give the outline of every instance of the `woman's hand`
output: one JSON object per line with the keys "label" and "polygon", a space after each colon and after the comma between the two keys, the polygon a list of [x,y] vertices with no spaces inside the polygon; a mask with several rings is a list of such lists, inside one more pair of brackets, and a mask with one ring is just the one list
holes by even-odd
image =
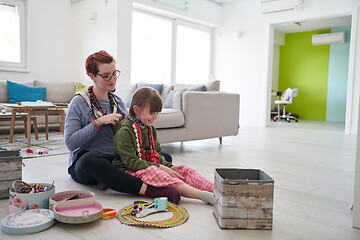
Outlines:
{"label": "woman's hand", "polygon": [[182,175],[170,168],[163,165],[160,165],[159,168],[164,171],[168,173],[170,176],[178,178],[182,180],[186,179],[182,176]]}
{"label": "woman's hand", "polygon": [[106,125],[108,124],[112,124],[114,125],[121,121],[123,118],[124,117],[120,114],[115,113],[111,113],[103,116],[97,119],[96,118],[96,123],[100,126]]}

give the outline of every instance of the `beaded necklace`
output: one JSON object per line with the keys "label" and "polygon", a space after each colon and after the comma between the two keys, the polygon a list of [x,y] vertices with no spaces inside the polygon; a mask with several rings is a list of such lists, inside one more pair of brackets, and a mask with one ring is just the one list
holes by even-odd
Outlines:
{"label": "beaded necklace", "polygon": [[131,121],[133,122],[132,126],[134,130],[136,137],[137,154],[140,159],[151,162],[159,163],[161,162],[161,158],[159,153],[155,151],[155,143],[151,126],[144,127],[146,127],[148,131],[149,145],[149,150],[145,151],[143,147],[143,140],[141,132],[140,125],[138,122],[143,123],[140,121]]}
{"label": "beaded necklace", "polygon": [[[93,113],[96,118],[106,115],[102,109],[97,98],[96,97],[95,93],[93,91],[93,86],[90,86],[88,89],[89,97],[91,105],[91,108]],[[108,92],[108,97],[110,102],[110,106],[111,112],[117,113],[118,111],[117,104],[112,93]]]}
{"label": "beaded necklace", "polygon": [[128,115],[124,118],[131,120],[132,122],[136,122],[138,124],[142,126],[145,126],[145,124],[141,121],[129,115]]}

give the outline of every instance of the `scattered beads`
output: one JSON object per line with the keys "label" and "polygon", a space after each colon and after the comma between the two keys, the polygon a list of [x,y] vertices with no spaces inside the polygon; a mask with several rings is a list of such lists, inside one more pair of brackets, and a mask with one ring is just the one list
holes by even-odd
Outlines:
{"label": "scattered beads", "polygon": [[47,151],[39,150],[39,149],[35,151],[35,153],[40,155],[44,154],[48,154],[48,152]]}
{"label": "scattered beads", "polygon": [[35,151],[29,148],[29,149],[24,150],[24,152],[29,153],[33,153],[41,155],[46,154],[48,154],[48,151],[45,151],[38,149]]}
{"label": "scattered beads", "polygon": [[34,153],[32,149],[28,149],[27,148],[26,153]]}
{"label": "scattered beads", "polygon": [[40,184],[33,184],[33,185],[26,186],[28,185],[23,185],[17,188],[16,192],[19,193],[37,193],[44,192],[49,190],[48,187],[44,186],[43,186]]}

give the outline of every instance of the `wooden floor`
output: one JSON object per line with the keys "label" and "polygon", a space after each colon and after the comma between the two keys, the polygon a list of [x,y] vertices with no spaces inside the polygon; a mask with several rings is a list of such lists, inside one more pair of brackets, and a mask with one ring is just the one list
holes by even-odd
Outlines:
{"label": "wooden floor", "polygon": [[[51,228],[43,232],[24,236],[11,236],[0,232],[0,239],[148,239],[279,239],[283,240],[300,239],[360,239],[360,230],[352,227],[352,212],[350,208],[353,196],[355,152],[356,136],[344,135],[344,125],[331,123],[299,121],[298,123],[288,123],[282,122],[272,123],[272,127],[241,127],[239,135],[234,137],[224,137],[222,146],[216,139],[179,143],[163,144],[163,150],[171,154],[175,164],[186,164],[196,169],[209,178],[213,179],[215,168],[229,167],[234,168],[251,168],[263,170],[275,180],[275,188],[273,222],[273,230],[220,230],[212,214],[212,207],[196,200],[182,199],[181,205],[187,209],[190,217],[186,223],[177,227],[166,229],[154,229],[140,228],[123,225],[115,219],[107,220],[99,220],[92,223],[80,225],[71,225],[58,223]],[[50,182],[55,181],[56,191],[83,189],[92,191],[96,193],[96,197],[104,206],[119,209],[130,204],[135,200],[151,200],[146,197],[115,193],[111,191],[101,192],[92,186],[85,186],[77,184],[68,176],[66,171],[68,154],[64,155],[26,159],[23,171],[23,180],[30,182]],[[0,200],[0,217],[2,218],[8,214],[8,200]]]}

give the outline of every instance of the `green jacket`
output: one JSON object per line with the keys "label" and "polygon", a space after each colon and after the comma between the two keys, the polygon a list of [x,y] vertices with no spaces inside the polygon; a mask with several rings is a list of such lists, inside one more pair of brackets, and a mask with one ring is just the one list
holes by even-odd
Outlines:
{"label": "green jacket", "polygon": [[[123,170],[131,170],[136,171],[147,168],[152,165],[159,166],[160,164],[146,161],[139,158],[137,154],[136,137],[134,130],[132,126],[132,121],[128,120],[124,120],[117,128],[116,133],[114,137],[114,141],[116,152],[122,159],[117,158],[113,160],[113,164]],[[149,141],[147,128],[141,128],[141,132],[143,140],[143,146],[145,151],[149,149]],[[156,129],[152,126],[155,144],[155,150],[159,153],[161,150],[160,145],[157,138]],[[173,165],[166,161],[164,157],[160,153],[161,159],[161,164],[170,167]]]}

